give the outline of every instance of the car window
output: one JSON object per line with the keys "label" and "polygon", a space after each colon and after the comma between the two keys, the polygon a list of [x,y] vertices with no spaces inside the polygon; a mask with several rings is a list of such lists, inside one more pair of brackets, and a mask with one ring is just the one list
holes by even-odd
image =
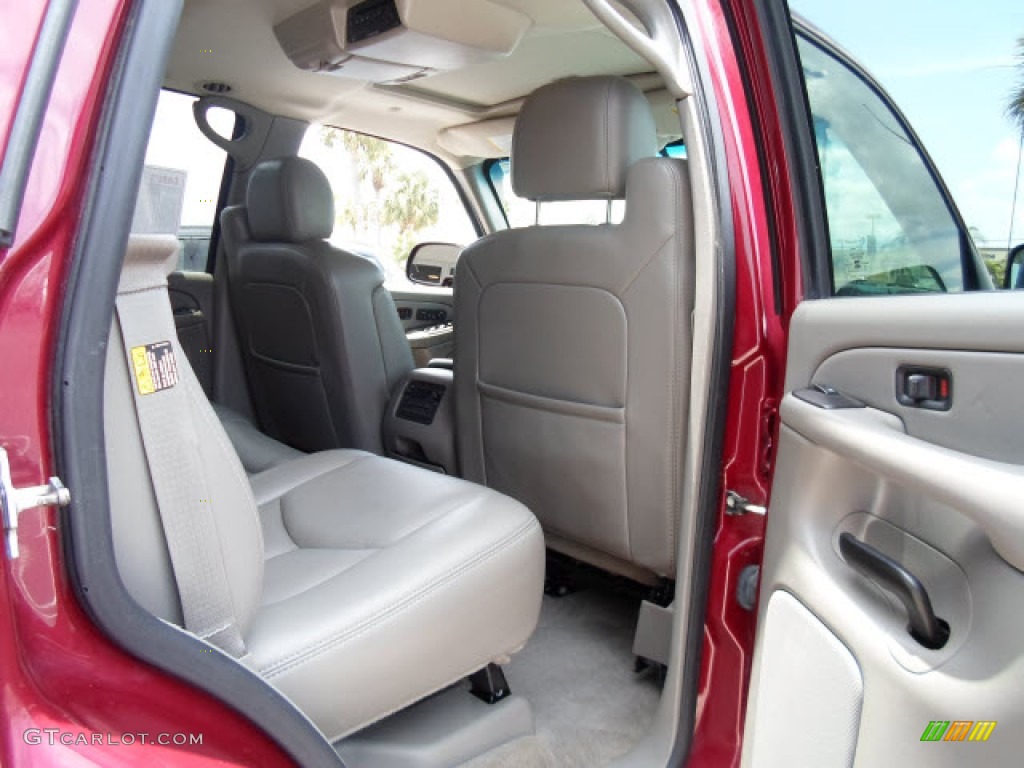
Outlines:
{"label": "car window", "polygon": [[[625,200],[612,200],[610,208],[606,200],[557,201],[543,202],[539,206],[534,202],[517,196],[512,189],[509,157],[490,161],[486,166],[486,173],[505,215],[510,227],[522,227],[536,225],[556,225],[621,223],[625,214]],[[666,145],[659,154],[664,157],[685,159],[687,155],[684,140],[680,139]]]}
{"label": "car window", "polygon": [[814,126],[830,236],[833,288],[836,296],[947,292],[964,291],[963,240],[957,221],[912,137],[876,91],[843,61],[801,35],[798,44]]}
{"label": "car window", "polygon": [[609,219],[608,201],[602,200],[556,201],[537,203],[517,196],[512,189],[509,159],[505,158],[488,163],[487,171],[490,182],[498,198],[510,227],[524,227],[539,224],[543,225],[600,224],[609,221],[620,224],[625,214],[625,200],[612,200]]}
{"label": "car window", "polygon": [[[200,132],[193,117],[192,106],[197,97],[164,90],[160,94],[148,145],[132,227],[132,233],[149,234],[175,234],[181,243],[178,269],[186,271],[206,271],[212,227],[217,213],[217,204],[227,155]],[[209,109],[208,118],[212,127],[222,135],[231,137],[236,116],[229,109]]]}
{"label": "car window", "polygon": [[312,125],[306,134],[298,155],[314,161],[327,176],[335,196],[336,221],[330,241],[336,246],[376,260],[385,271],[390,288],[410,285],[405,272],[405,262],[412,248],[421,242],[441,242],[467,245],[478,237],[476,228],[451,178],[435,158],[408,146],[333,127]]}

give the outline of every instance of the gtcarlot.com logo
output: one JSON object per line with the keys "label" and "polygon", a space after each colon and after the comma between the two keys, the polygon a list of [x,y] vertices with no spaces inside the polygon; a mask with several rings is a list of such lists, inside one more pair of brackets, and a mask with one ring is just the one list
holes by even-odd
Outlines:
{"label": "gtcarlot.com logo", "polygon": [[49,728],[45,729],[32,728],[23,731],[23,740],[28,745],[101,746],[125,746],[139,744],[154,744],[164,746],[172,746],[203,745],[203,733],[170,733],[128,732],[122,733],[80,732]]}
{"label": "gtcarlot.com logo", "polygon": [[956,742],[984,742],[988,740],[997,725],[997,721],[930,721],[919,741],[935,742],[939,741]]}

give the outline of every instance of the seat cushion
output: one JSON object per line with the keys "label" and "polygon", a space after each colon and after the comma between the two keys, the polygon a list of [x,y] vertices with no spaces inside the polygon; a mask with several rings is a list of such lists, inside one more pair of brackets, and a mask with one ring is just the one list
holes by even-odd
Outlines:
{"label": "seat cushion", "polygon": [[259,507],[265,542],[265,573],[262,603],[245,640],[256,668],[312,719],[332,742],[522,647],[537,623],[544,576],[544,541],[536,518],[519,502],[480,486],[358,451],[336,450],[305,456],[250,478]]}

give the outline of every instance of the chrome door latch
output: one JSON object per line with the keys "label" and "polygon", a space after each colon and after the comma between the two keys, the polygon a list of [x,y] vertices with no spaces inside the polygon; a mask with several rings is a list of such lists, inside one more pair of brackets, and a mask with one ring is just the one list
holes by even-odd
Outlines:
{"label": "chrome door latch", "polygon": [[15,560],[19,555],[17,535],[18,520],[21,512],[28,509],[51,506],[62,507],[69,505],[71,500],[70,492],[57,477],[50,477],[48,484],[20,489],[15,488],[11,479],[10,466],[6,450],[0,446],[0,506],[2,510],[4,532],[8,556]]}
{"label": "chrome door latch", "polygon": [[735,516],[747,514],[766,515],[766,507],[759,505],[753,504],[747,499],[735,491],[729,490],[726,493],[726,515]]}

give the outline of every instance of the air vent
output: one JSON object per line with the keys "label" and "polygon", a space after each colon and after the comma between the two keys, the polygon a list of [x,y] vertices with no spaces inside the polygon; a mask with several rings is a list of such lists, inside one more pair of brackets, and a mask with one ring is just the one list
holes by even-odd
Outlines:
{"label": "air vent", "polygon": [[413,380],[409,382],[404,391],[396,413],[399,419],[410,421],[426,425],[431,425],[446,391],[446,387],[442,384],[431,382]]}
{"label": "air vent", "polygon": [[220,95],[225,94],[231,91],[232,87],[226,83],[214,81],[204,81],[199,84],[200,89],[207,93]]}

